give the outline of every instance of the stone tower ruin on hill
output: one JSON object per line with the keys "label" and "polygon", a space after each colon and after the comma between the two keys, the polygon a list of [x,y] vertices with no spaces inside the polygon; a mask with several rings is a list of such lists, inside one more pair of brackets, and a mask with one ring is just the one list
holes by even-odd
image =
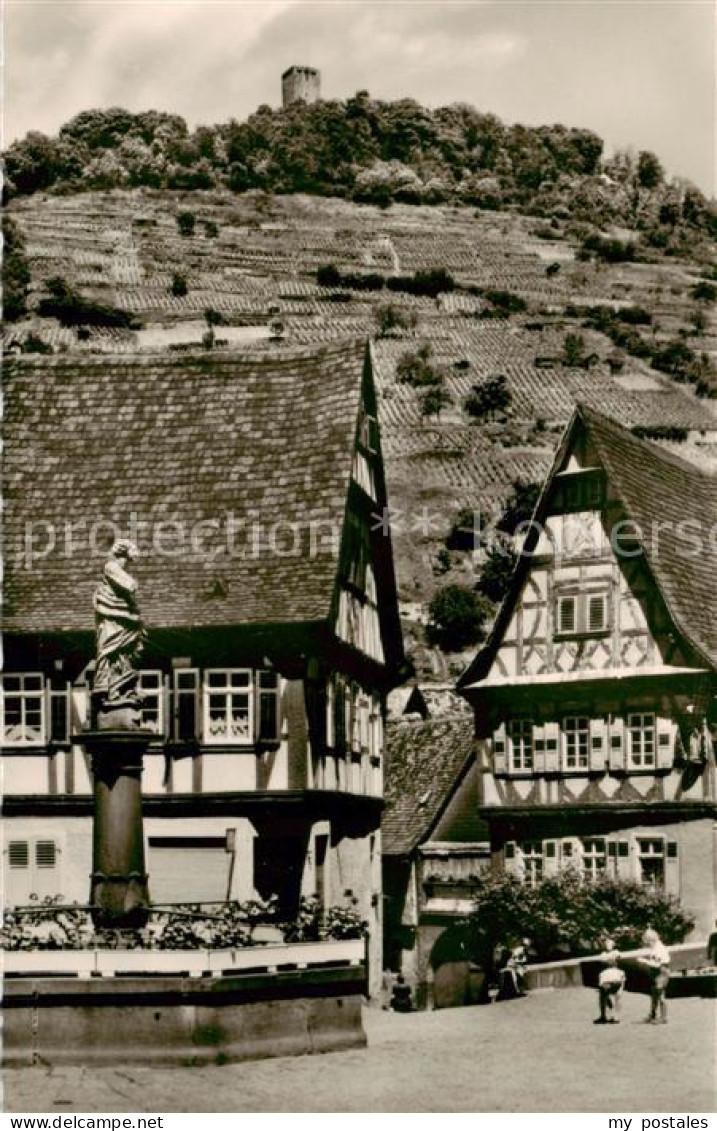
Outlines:
{"label": "stone tower ruin on hill", "polygon": [[320,72],[316,69],[303,66],[292,66],[285,71],[282,76],[282,105],[286,108],[291,102],[301,101],[307,103],[312,103],[320,100]]}

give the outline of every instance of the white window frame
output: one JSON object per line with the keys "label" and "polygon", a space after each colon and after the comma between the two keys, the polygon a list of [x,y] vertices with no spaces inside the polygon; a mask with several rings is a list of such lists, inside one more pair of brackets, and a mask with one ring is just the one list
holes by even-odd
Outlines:
{"label": "white window frame", "polygon": [[[202,684],[202,740],[205,745],[232,746],[253,746],[255,742],[255,685],[253,669],[244,668],[209,668],[204,670]],[[228,733],[231,722],[230,717],[230,696],[232,692],[246,696],[247,708],[247,719],[246,736],[235,736]],[[223,695],[225,699],[225,717],[226,731],[212,734],[210,728],[210,697]],[[246,677],[246,684],[232,686],[232,678],[237,676]],[[224,677],[224,684],[211,685],[210,677]]]}
{"label": "white window frame", "polygon": [[[43,746],[47,741],[47,723],[46,680],[42,672],[6,672],[2,678],[2,693],[0,697],[0,731],[3,746],[25,748]],[[6,735],[6,703],[9,698],[20,698],[20,721],[17,725],[20,732],[11,739]],[[35,727],[29,735],[27,720],[28,700],[36,701],[40,716],[39,733]],[[20,682],[17,689],[7,689],[6,684],[8,680],[16,680]],[[26,687],[28,680],[39,681],[39,687]]]}
{"label": "white window frame", "polygon": [[[666,889],[666,872],[667,850],[665,839],[661,837],[637,837],[637,855],[639,874],[639,882],[643,888],[656,893],[664,893]],[[644,865],[646,861],[658,861],[661,865],[661,877],[658,884],[646,878]]]}
{"label": "white window frame", "polygon": [[507,731],[509,747],[509,770],[513,773],[532,772],[534,768],[534,752],[533,719],[521,717],[509,720],[507,726]]}
{"label": "white window frame", "polygon": [[606,839],[599,837],[587,837],[581,839],[582,865],[582,872],[585,879],[595,882],[608,874],[608,852]]}
{"label": "white window frame", "polygon": [[[146,669],[139,673],[138,689],[141,693],[144,701],[140,709],[143,729],[153,730],[159,740],[164,738],[167,730],[166,723],[164,675],[162,671],[157,669]],[[156,713],[156,722],[146,716],[148,712]]]}
{"label": "white window frame", "polygon": [[[555,637],[562,638],[603,635],[610,632],[611,616],[610,587],[603,585],[580,591],[556,592],[555,597]],[[600,626],[591,627],[591,603],[600,599],[603,612]],[[572,607],[572,626],[565,626],[563,608]]]}
{"label": "white window frame", "polygon": [[625,728],[627,739],[627,770],[636,770],[640,769],[655,770],[657,762],[657,729],[655,712],[636,711],[628,713]]}
{"label": "white window frame", "polygon": [[543,841],[528,841],[520,843],[520,850],[523,878],[528,887],[534,888],[544,879],[544,864],[545,858]]}
{"label": "white window frame", "polygon": [[563,771],[587,771],[590,766],[590,718],[586,716],[568,716],[563,718],[561,727],[563,754]]}

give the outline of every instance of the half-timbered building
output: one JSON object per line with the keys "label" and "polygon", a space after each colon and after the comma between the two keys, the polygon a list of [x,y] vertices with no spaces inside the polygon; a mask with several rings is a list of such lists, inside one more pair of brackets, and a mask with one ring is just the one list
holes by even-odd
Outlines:
{"label": "half-timbered building", "polygon": [[714,722],[715,662],[717,658],[717,496],[714,477],[586,407],[577,408],[547,478],[508,593],[487,643],[461,678],[460,688],[475,708],[479,756],[478,812],[489,823],[493,866],[515,871],[531,883],[563,866],[577,866],[588,878],[606,874],[629,879],[678,898],[696,918],[696,933],[706,935],[714,924],[716,883]]}
{"label": "half-timbered building", "polygon": [[327,905],[353,900],[371,928],[374,973],[380,974],[382,753],[385,700],[403,662],[390,539],[381,520],[387,506],[370,353],[363,345],[340,345],[312,353],[19,359],[6,365],[5,667],[0,725],[3,743],[6,828],[4,854],[6,900],[25,904],[33,895],[87,901],[91,858],[91,780],[88,762],[76,739],[88,719],[94,653],[92,596],[111,542],[129,536],[141,550],[134,568],[149,638],[142,659],[143,725],[157,735],[145,758],[143,786],[150,892],[154,903],[276,897],[289,917],[301,896],[315,894]]}

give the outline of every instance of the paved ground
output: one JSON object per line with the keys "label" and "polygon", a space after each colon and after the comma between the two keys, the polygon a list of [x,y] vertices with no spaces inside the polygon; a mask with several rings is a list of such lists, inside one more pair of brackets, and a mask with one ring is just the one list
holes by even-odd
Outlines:
{"label": "paved ground", "polygon": [[370,1047],[349,1052],[188,1069],[24,1069],[7,1072],[4,1080],[7,1112],[161,1113],[166,1112],[553,1112],[710,1112],[715,1109],[716,1038],[714,1001],[691,999],[670,1002],[671,1016],[668,1026],[645,1026],[646,997],[625,994],[621,1025],[593,1026],[596,993],[585,989],[535,992],[524,1000],[404,1016],[367,1009],[364,1016]]}

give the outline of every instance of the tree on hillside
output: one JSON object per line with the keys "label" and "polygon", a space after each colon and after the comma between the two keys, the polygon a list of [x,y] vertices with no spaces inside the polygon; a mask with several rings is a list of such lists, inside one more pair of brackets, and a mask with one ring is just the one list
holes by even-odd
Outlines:
{"label": "tree on hillside", "polygon": [[517,561],[517,553],[508,539],[501,539],[493,542],[487,550],[476,585],[477,591],[496,604],[500,603],[506,595]]}
{"label": "tree on hillside", "polygon": [[432,416],[439,420],[442,410],[452,404],[452,397],[442,383],[430,386],[423,395],[421,401],[421,413],[423,417],[428,417]]}
{"label": "tree on hillside", "polygon": [[541,491],[541,484],[537,482],[529,482],[519,479],[513,481],[511,493],[506,502],[505,507],[496,525],[496,529],[511,536],[515,535],[519,527],[531,519]]}
{"label": "tree on hillside", "polygon": [[512,398],[506,377],[502,375],[496,375],[488,378],[480,384],[475,385],[464,401],[464,407],[469,416],[476,420],[492,420],[497,415],[506,413],[510,409]]}
{"label": "tree on hillside", "polygon": [[638,156],[637,169],[637,179],[640,186],[646,189],[654,189],[662,182],[664,174],[661,163],[654,153],[647,151],[641,151]]}
{"label": "tree on hillside", "polygon": [[486,619],[492,614],[492,607],[470,588],[459,584],[450,584],[437,591],[431,601],[429,607],[429,621],[427,632],[429,643],[436,645],[445,651],[460,651],[484,639]]}
{"label": "tree on hillside", "polygon": [[565,366],[571,368],[582,367],[586,356],[586,350],[585,341],[582,335],[573,333],[568,333],[564,339],[562,353],[562,361]]}
{"label": "tree on hillside", "polygon": [[2,221],[3,243],[2,275],[3,295],[3,318],[11,322],[24,316],[27,309],[27,295],[31,277],[25,254],[25,242],[21,232],[7,213],[3,213]]}

